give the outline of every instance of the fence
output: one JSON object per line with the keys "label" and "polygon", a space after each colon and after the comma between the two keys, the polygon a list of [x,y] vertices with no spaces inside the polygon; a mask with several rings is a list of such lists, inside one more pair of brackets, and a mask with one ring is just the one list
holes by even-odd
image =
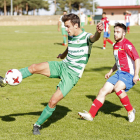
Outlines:
{"label": "fence", "polygon": [[61,16],[59,15],[52,15],[50,16],[0,16],[0,26],[10,26],[25,25],[57,25],[59,17]]}

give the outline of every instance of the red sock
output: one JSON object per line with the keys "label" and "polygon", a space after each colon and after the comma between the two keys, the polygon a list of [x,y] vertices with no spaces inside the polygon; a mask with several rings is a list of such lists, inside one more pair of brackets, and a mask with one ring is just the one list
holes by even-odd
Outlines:
{"label": "red sock", "polygon": [[122,92],[122,90],[118,91],[120,92],[116,92],[116,95],[119,96]]}
{"label": "red sock", "polygon": [[104,40],[103,43],[103,47],[106,47],[106,40]]}
{"label": "red sock", "polygon": [[107,41],[111,44],[113,45],[113,42],[109,39],[105,40]]}
{"label": "red sock", "polygon": [[127,111],[129,111],[133,110],[133,108],[131,104],[130,103],[128,96],[123,97],[125,98],[120,99],[121,102]]}
{"label": "red sock", "polygon": [[127,28],[128,34],[130,30],[130,27]]}
{"label": "red sock", "polygon": [[93,116],[91,117],[95,117],[95,116],[97,112],[102,106],[103,104],[99,101],[96,99],[93,101],[93,103],[89,111],[89,113]]}

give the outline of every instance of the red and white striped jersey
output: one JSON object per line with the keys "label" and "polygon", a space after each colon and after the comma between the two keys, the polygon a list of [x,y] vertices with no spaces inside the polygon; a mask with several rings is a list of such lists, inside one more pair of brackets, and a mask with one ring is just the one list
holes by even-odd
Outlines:
{"label": "red and white striped jersey", "polygon": [[109,25],[109,21],[107,17],[103,18],[101,20],[103,23],[104,28],[104,32],[108,32]]}
{"label": "red and white striped jersey", "polygon": [[131,14],[127,14],[126,13],[125,18],[126,23],[130,22],[130,18]]}
{"label": "red and white striped jersey", "polygon": [[113,48],[114,52],[114,56],[116,61],[117,69],[123,71],[125,71],[133,75],[134,75],[135,69],[135,60],[139,58],[139,56],[135,48],[131,42],[125,38],[120,42],[116,43]]}

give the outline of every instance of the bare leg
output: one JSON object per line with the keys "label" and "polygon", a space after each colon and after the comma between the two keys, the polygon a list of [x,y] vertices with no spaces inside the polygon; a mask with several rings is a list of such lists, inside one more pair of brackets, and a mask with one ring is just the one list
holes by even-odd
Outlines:
{"label": "bare leg", "polygon": [[97,97],[95,98],[98,100],[103,104],[105,100],[106,95],[110,94],[113,90],[114,86],[114,85],[108,82],[106,82],[102,88],[100,90]]}
{"label": "bare leg", "polygon": [[31,72],[29,73],[36,74],[40,74],[44,75],[48,77],[50,76],[50,72],[49,63],[48,62],[45,62],[37,64],[32,64],[32,65],[28,67],[28,70]]}

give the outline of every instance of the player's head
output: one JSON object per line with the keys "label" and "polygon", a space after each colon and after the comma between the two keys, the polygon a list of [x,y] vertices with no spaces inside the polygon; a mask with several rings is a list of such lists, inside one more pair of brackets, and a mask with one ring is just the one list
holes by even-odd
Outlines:
{"label": "player's head", "polygon": [[68,12],[64,10],[63,13],[63,15],[66,15],[67,13]]}
{"label": "player's head", "polygon": [[105,18],[106,16],[106,12],[103,12],[102,14],[102,18]]}
{"label": "player's head", "polygon": [[114,27],[114,38],[116,42],[119,42],[123,40],[126,34],[126,26],[122,23],[116,23]]}
{"label": "player's head", "polygon": [[74,36],[76,33],[78,28],[79,30],[80,26],[80,19],[77,15],[73,14],[67,14],[69,15],[64,15],[62,19],[63,23],[64,22],[66,29],[66,30],[70,36]]}

